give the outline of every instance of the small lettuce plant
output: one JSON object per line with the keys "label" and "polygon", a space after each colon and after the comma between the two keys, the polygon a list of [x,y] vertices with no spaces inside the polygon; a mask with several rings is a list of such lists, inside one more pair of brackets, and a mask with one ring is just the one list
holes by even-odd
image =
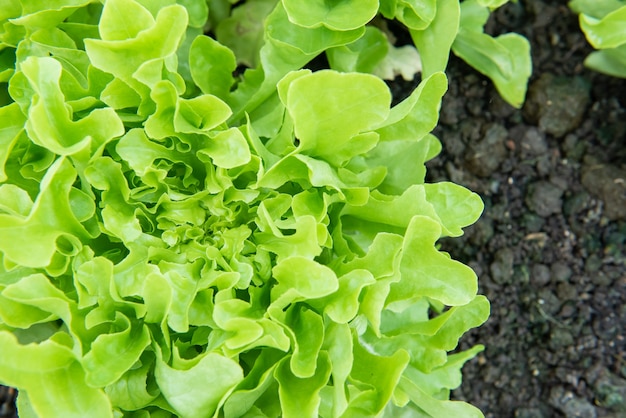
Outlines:
{"label": "small lettuce plant", "polygon": [[592,52],[585,60],[585,65],[589,68],[602,73],[621,78],[626,78],[626,1],[622,0],[572,0],[569,4],[570,8],[579,15],[580,26],[588,41],[597,51]]}
{"label": "small lettuce plant", "polygon": [[[19,417],[186,417],[482,417],[481,411],[467,403],[449,400],[450,391],[461,383],[460,368],[483,347],[455,352],[460,336],[488,319],[489,302],[478,293],[474,271],[437,249],[439,238],[460,236],[484,208],[479,196],[451,182],[425,183],[425,162],[440,152],[440,143],[432,134],[447,85],[444,71],[450,49],[490,76],[505,98],[519,106],[529,62],[514,51],[525,43],[515,36],[492,38],[481,31],[490,9],[503,1],[410,0],[300,1],[252,0],[235,6],[225,0],[61,0],[53,2],[4,0],[0,14],[0,383],[19,388]],[[397,19],[408,26],[424,64],[421,82],[408,98],[392,108],[389,87],[374,72],[399,67],[393,47],[378,26],[370,24],[374,18]],[[332,68],[315,71],[304,68],[312,59],[325,52]]]}

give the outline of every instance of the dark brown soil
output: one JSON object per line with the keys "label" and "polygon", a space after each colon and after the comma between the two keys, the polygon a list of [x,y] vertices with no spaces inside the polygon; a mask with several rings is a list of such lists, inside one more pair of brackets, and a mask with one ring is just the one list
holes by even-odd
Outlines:
{"label": "dark brown soil", "polygon": [[462,348],[478,343],[486,345],[486,350],[464,368],[464,384],[452,395],[478,406],[488,418],[626,417],[626,109],[626,82],[592,72],[582,67],[585,56],[591,51],[578,27],[577,17],[570,12],[565,1],[529,0],[501,7],[487,24],[489,33],[519,32],[531,41],[534,73],[523,110],[514,109],[501,100],[488,80],[454,57],[449,66],[450,89],[442,104],[441,122],[436,132],[445,147],[441,155],[429,164],[429,181],[451,180],[481,194],[486,204],[483,218],[466,232],[465,237],[444,242],[442,247],[477,271],[481,290],[492,302],[492,314],[487,324],[465,336]]}

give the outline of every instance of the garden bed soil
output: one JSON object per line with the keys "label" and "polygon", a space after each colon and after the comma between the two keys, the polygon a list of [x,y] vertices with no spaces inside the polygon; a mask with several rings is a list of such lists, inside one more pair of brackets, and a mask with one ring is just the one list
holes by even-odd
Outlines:
{"label": "garden bed soil", "polygon": [[463,337],[462,348],[484,343],[486,350],[464,367],[464,383],[452,396],[479,406],[487,418],[626,417],[626,81],[598,74],[583,67],[584,58],[592,51],[579,29],[578,20],[563,1],[530,1],[505,5],[493,15],[486,29],[493,35],[516,31],[531,40],[533,72],[525,105],[520,111],[504,103],[488,80],[454,57],[449,66],[450,89],[443,101],[440,124],[435,132],[443,144],[443,153],[429,164],[428,181],[452,180],[482,195],[486,207],[482,218],[462,238],[442,241],[442,248],[474,268],[479,278],[479,291],[490,299],[493,313],[486,324]]}
{"label": "garden bed soil", "polygon": [[[486,210],[478,223],[467,229],[464,237],[441,241],[442,249],[473,267],[479,277],[479,291],[490,299],[493,313],[486,324],[464,336],[460,349],[483,343],[487,349],[464,367],[464,384],[452,394],[454,399],[469,401],[481,409],[487,418],[544,418],[553,417],[616,418],[626,416],[626,129],[626,82],[584,69],[583,60],[592,51],[578,27],[577,17],[568,9],[565,1],[531,0],[504,5],[491,17],[486,30],[493,35],[509,32],[520,33],[530,39],[534,70],[524,108],[516,109],[503,102],[490,81],[453,56],[448,71],[450,86],[442,106],[440,125],[435,132],[443,144],[442,154],[428,164],[428,181],[453,181],[481,194]],[[409,93],[416,83],[391,83],[396,93]],[[0,387],[0,405],[10,394]]]}

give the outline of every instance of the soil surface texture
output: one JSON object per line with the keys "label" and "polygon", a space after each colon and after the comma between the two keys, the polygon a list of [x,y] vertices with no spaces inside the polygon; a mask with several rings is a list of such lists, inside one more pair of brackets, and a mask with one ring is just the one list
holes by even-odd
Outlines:
{"label": "soil surface texture", "polygon": [[481,220],[467,230],[464,237],[442,242],[442,249],[474,268],[479,278],[479,291],[488,297],[493,307],[489,322],[464,336],[461,348],[483,343],[487,349],[464,367],[463,385],[452,396],[478,406],[487,418],[626,417],[626,81],[592,72],[583,66],[584,59],[592,50],[579,29],[577,16],[568,9],[566,1],[531,0],[505,5],[492,15],[486,30],[493,35],[509,32],[521,33],[531,41],[533,72],[524,108],[518,110],[504,103],[490,82],[458,59],[451,58],[449,69],[450,88],[443,101],[440,124],[435,132],[443,144],[443,153],[428,165],[428,181],[451,180],[481,194],[486,206]]}
{"label": "soil surface texture", "polygon": [[[454,399],[465,400],[479,407],[487,418],[625,418],[626,412],[626,82],[587,70],[582,63],[591,50],[579,28],[577,18],[562,0],[524,0],[503,6],[492,15],[486,30],[493,35],[515,31],[530,39],[534,70],[524,108],[515,110],[501,99],[490,81],[453,56],[448,71],[450,86],[442,105],[440,124],[435,133],[443,142],[443,153],[428,164],[428,181],[454,181],[480,194],[485,202],[484,216],[460,238],[441,241],[442,249],[472,267],[479,276],[479,291],[490,299],[493,313],[486,324],[463,337],[460,349],[483,343],[487,349],[464,367],[464,384],[452,394]],[[0,418],[13,416],[12,392],[0,386]],[[409,93],[416,83],[392,82],[394,93]]]}

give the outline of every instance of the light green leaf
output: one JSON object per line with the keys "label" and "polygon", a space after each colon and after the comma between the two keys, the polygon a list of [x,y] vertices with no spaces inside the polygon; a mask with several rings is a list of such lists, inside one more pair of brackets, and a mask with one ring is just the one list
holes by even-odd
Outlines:
{"label": "light green leaf", "polygon": [[156,110],[148,117],[144,125],[146,134],[150,137],[156,139],[163,139],[167,137],[176,135],[174,124],[174,115],[177,110],[178,98],[178,93],[175,86],[169,81],[163,80],[154,85],[150,93],[150,97],[154,102],[156,106]]}
{"label": "light green leaf", "polygon": [[61,0],[52,5],[44,1],[21,1],[22,7],[21,16],[13,20],[13,24],[24,26],[29,28],[54,27],[80,8],[90,3],[92,0]]}
{"label": "light green leaf", "polygon": [[519,108],[523,104],[527,87],[527,82],[532,70],[530,59],[530,49],[528,41],[519,35],[515,34],[506,34],[494,39],[487,35],[468,31],[459,33],[453,45],[453,52],[473,67],[490,78],[494,83],[501,96],[512,105]]}
{"label": "light green leaf", "polygon": [[452,45],[459,29],[460,15],[460,6],[458,0],[437,0],[436,8],[437,12],[432,22],[424,30],[410,30],[411,36],[419,52],[422,65],[422,77],[425,78],[437,72],[442,72],[446,69]]}
{"label": "light green leaf", "polygon": [[331,69],[343,72],[353,72],[372,73],[377,64],[381,62],[388,53],[390,46],[388,39],[381,30],[373,26],[366,26],[366,30],[364,35],[356,41],[346,45],[329,49],[326,52]]}
{"label": "light green leaf", "polygon": [[277,0],[258,0],[244,3],[233,10],[231,16],[219,22],[215,31],[218,42],[233,51],[238,63],[251,68],[256,68],[259,62],[259,52],[264,41],[264,20],[276,6]]}
{"label": "light green leaf", "polygon": [[347,406],[348,401],[344,386],[352,369],[354,357],[353,352],[353,341],[351,329],[348,324],[339,324],[329,321],[327,321],[322,349],[328,353],[332,368],[333,389],[332,406],[332,416],[341,416]]}
{"label": "light green leaf", "polygon": [[422,216],[415,216],[411,220],[407,230],[403,249],[401,265],[402,278],[400,282],[392,284],[388,302],[410,299],[417,297],[428,297],[449,306],[464,305],[468,303],[475,297],[477,290],[476,276],[472,269],[457,261],[453,260],[435,248],[434,243],[441,235],[441,225],[430,218]]}
{"label": "light green leaf", "polygon": [[[478,326],[485,322],[489,316],[490,304],[484,296],[478,295],[466,305],[452,307],[445,312],[429,319],[428,315],[429,303],[423,299],[416,303],[412,303],[404,309],[397,312],[388,309],[383,311],[381,328],[381,332],[388,336],[411,334],[429,337],[421,340],[422,344],[430,349],[449,351],[455,349],[461,336],[470,329]],[[412,359],[415,363],[423,364],[419,359]]]}
{"label": "light green leaf", "polygon": [[[165,58],[174,54],[179,43],[184,35],[187,24],[187,13],[184,7],[179,5],[173,5],[162,8],[159,12],[153,25],[148,29],[141,31],[134,38],[122,40],[85,39],[85,46],[88,56],[94,66],[119,78],[134,88],[138,88],[138,83],[132,76],[143,68],[147,69],[146,65]],[[107,2],[104,9],[106,11],[107,7],[112,7],[111,3]],[[151,22],[145,22],[140,26],[146,26]],[[113,12],[113,16],[121,17]],[[147,94],[147,89],[141,92]],[[146,15],[142,19],[147,20]],[[124,24],[123,20],[120,25]],[[160,64],[157,68],[161,68]]]}
{"label": "light green leaf", "polygon": [[618,9],[624,5],[622,0],[572,0],[568,2],[568,6],[577,14],[584,14],[597,19],[601,19],[608,14]]}
{"label": "light green leaf", "polygon": [[289,17],[290,21],[297,25],[309,28],[313,28],[324,26],[330,29],[338,31],[345,31],[360,28],[370,21],[376,14],[378,10],[378,2],[375,0],[340,0],[332,3],[322,0],[314,0],[306,3],[296,0],[283,0],[282,3]]}
{"label": "light green leaf", "polygon": [[[279,360],[283,358],[283,353],[270,350],[265,350],[259,355],[250,371],[234,392],[226,401],[223,408],[225,418],[247,417],[252,418],[263,418],[280,415],[280,405],[274,400],[278,393],[277,385],[274,375]],[[258,404],[258,408],[252,405]],[[259,408],[263,408],[264,414]]]}
{"label": "light green leaf", "polygon": [[[358,134],[368,131],[386,119],[389,111],[390,93],[386,85],[379,79],[371,75],[354,73],[344,74],[331,71],[321,71],[297,78],[289,86],[285,104],[290,115],[294,121],[295,133],[300,142],[299,150],[309,155],[322,157],[332,162],[339,163],[334,157],[338,150],[356,148],[361,153]],[[353,109],[359,107],[359,112],[355,114]]]}
{"label": "light green leaf", "polygon": [[584,62],[587,67],[599,72],[601,72],[616,77],[626,78],[626,46],[621,46],[614,49],[606,49],[593,52],[587,56]]}
{"label": "light green leaf", "polygon": [[195,361],[187,363],[184,369],[173,368],[157,358],[155,374],[156,380],[163,395],[170,405],[175,408],[178,414],[186,418],[204,418],[208,416],[212,416],[225,399],[243,379],[243,373],[238,363],[217,353],[207,353]]}
{"label": "light green leaf", "polygon": [[453,354],[449,355],[446,363],[442,366],[436,368],[427,373],[422,372],[416,368],[409,365],[403,375],[410,380],[431,396],[439,396],[443,392],[455,389],[461,385],[462,377],[461,369],[465,362],[473,358],[480,352],[484,350],[484,346],[478,345],[471,349]]}
{"label": "light green leaf", "polygon": [[423,80],[409,97],[391,109],[389,115],[384,122],[379,125],[376,130],[381,135],[381,141],[402,140],[411,140],[416,141],[421,139],[434,129],[437,124],[441,102],[443,96],[447,90],[447,79],[444,73],[438,72]]}
{"label": "light green leaf", "polygon": [[588,41],[594,48],[599,49],[615,48],[620,46],[626,44],[626,4],[618,9],[609,13],[600,20],[584,14],[580,14],[580,25]]}
{"label": "light green leaf", "polygon": [[81,418],[87,416],[97,418],[113,418],[110,403],[103,391],[85,385],[85,375],[83,370],[70,349],[51,340],[38,344],[20,345],[14,336],[4,331],[0,331],[0,344],[3,350],[3,354],[0,358],[0,381],[23,390],[27,393],[32,409],[39,416],[44,416],[54,418]]}
{"label": "light green leaf", "polygon": [[213,314],[213,318],[217,327],[222,329],[228,333],[228,337],[224,342],[225,346],[230,350],[246,349],[266,343],[271,343],[271,339],[278,343],[278,347],[284,350],[288,349],[290,344],[289,340],[280,327],[271,330],[272,335],[267,336],[268,338],[264,338],[266,331],[270,331],[271,325],[260,316],[260,311],[255,310],[255,307],[248,303],[237,299],[230,299],[216,303]]}
{"label": "light green leaf", "polygon": [[200,95],[191,99],[179,98],[174,84],[169,81],[160,81],[154,87],[151,93],[151,97],[155,102],[157,107],[155,112],[147,118],[145,125],[146,132],[151,138],[162,139],[168,136],[173,136],[179,133],[194,134],[205,134],[224,122],[231,115],[231,111],[227,104],[214,95]]}
{"label": "light green leaf", "polygon": [[[69,308],[65,296],[58,289],[52,289],[46,277],[40,274],[32,274],[24,277],[0,291],[0,318],[4,324],[17,328],[28,329],[33,325],[46,323],[60,318],[69,319]],[[42,302],[41,306],[37,306],[37,301]],[[30,286],[30,292],[26,291]],[[39,298],[42,294],[46,295]]]}
{"label": "light green leaf", "polygon": [[207,22],[209,15],[209,7],[206,0],[177,0],[177,3],[183,5],[187,10],[189,18],[189,26],[195,28],[203,28]]}
{"label": "light green leaf", "polygon": [[324,338],[324,322],[321,316],[312,310],[302,305],[298,304],[293,306],[287,311],[286,320],[286,325],[292,334],[294,340],[293,347],[293,353],[290,360],[291,373],[298,378],[310,378],[314,376],[316,372],[317,361]]}
{"label": "light green leaf", "polygon": [[351,271],[345,275],[338,278],[339,284],[339,289],[331,295],[310,303],[325,313],[330,318],[337,323],[346,323],[352,320],[357,314],[359,310],[359,302],[362,289],[376,282],[371,272],[367,270],[357,269]]}
{"label": "light green leaf", "polygon": [[415,384],[406,378],[402,378],[399,386],[421,410],[425,411],[430,417],[437,418],[444,418],[454,416],[473,418],[483,418],[483,415],[479,409],[467,403],[459,401],[440,400],[432,397],[426,393]]}
{"label": "light green leaf", "polygon": [[189,59],[191,75],[194,81],[204,94],[213,94],[219,98],[224,99],[229,95],[231,87],[235,81],[232,74],[236,67],[236,61],[234,53],[229,49],[211,38],[207,36],[197,36],[192,43],[189,54]]}
{"label": "light green leaf", "polygon": [[409,354],[399,346],[396,352],[389,356],[383,356],[373,353],[356,340],[354,344],[354,364],[349,377],[359,382],[362,389],[361,393],[350,400],[347,411],[343,415],[347,417],[376,416],[381,412],[390,400],[393,393],[409,361]]}
{"label": "light green leaf", "polygon": [[90,350],[81,361],[86,374],[85,379],[86,383],[93,387],[104,387],[114,383],[120,379],[124,373],[131,369],[138,360],[142,352],[151,343],[151,337],[146,326],[139,323],[133,323],[121,313],[117,313],[116,323],[115,327],[123,328],[118,332],[113,332],[99,336],[92,342]]}
{"label": "light green leaf", "polygon": [[280,362],[275,370],[274,375],[279,384],[279,396],[282,413],[282,417],[287,418],[314,418],[318,417],[318,410],[320,401],[319,392],[327,383],[331,373],[331,367],[328,354],[325,352],[321,352],[314,367],[316,372],[313,376],[305,378],[300,378],[294,375],[290,369],[287,359]]}
{"label": "light green leaf", "polygon": [[237,128],[231,128],[225,131],[222,131],[206,141],[206,147],[198,151],[198,157],[203,161],[209,161],[202,156],[208,156],[216,166],[229,169],[247,164],[251,159],[251,153],[246,139],[241,131]]}
{"label": "light green leaf", "polygon": [[137,91],[132,88],[127,84],[118,78],[114,78],[102,91],[100,96],[100,100],[112,108],[116,109],[120,109],[138,107],[141,102],[141,98]]}
{"label": "light green leaf", "polygon": [[172,295],[173,291],[165,277],[161,274],[154,272],[145,276],[143,289],[141,293],[143,298],[144,305],[146,306],[146,315],[144,319],[145,323],[160,323],[165,322],[172,302]]}
{"label": "light green leaf", "polygon": [[152,357],[144,356],[139,361],[140,367],[135,367],[129,370],[119,379],[105,388],[105,392],[111,401],[113,406],[129,411],[139,410],[148,406],[157,396],[158,392],[152,388],[152,392],[148,386],[148,375],[154,366],[154,358],[152,354]]}
{"label": "light green leaf", "polygon": [[11,151],[24,129],[26,118],[17,103],[13,103],[11,104],[0,108],[0,182],[5,182],[7,178],[4,167],[9,157]]}
{"label": "light green leaf", "polygon": [[334,292],[340,287],[335,273],[329,268],[312,260],[299,256],[293,256],[280,261],[273,269],[273,275],[278,283],[272,290],[272,301],[289,299],[291,301],[307,299],[313,299],[325,296]]}
{"label": "light green leaf", "polygon": [[406,25],[409,29],[418,30],[422,30],[429,26],[435,17],[437,10],[437,0],[397,0],[395,15],[397,19]]}
{"label": "light green leaf", "polygon": [[424,183],[426,168],[424,163],[438,154],[441,149],[441,144],[437,138],[429,134],[419,141],[409,140],[398,140],[381,142],[371,151],[365,155],[364,162],[371,167],[383,167],[387,173],[383,182],[378,186],[378,190],[385,194],[396,195],[401,194],[412,185]]}
{"label": "light green leaf", "polygon": [[80,247],[80,239],[89,239],[90,235],[83,225],[77,220],[70,203],[70,192],[77,173],[68,160],[61,158],[54,163],[47,172],[41,184],[41,190],[27,218],[13,216],[6,214],[0,214],[0,234],[3,238],[0,242],[0,249],[7,259],[24,266],[33,267],[46,267],[51,263],[55,253],[62,250],[59,244],[71,245]]}
{"label": "light green leaf", "polygon": [[464,0],[461,4],[461,16],[460,25],[463,30],[473,31],[475,32],[482,33],[483,29],[489,18],[489,9],[486,7],[480,4],[479,0]]}
{"label": "light green leaf", "polygon": [[101,39],[105,41],[118,41],[135,38],[140,32],[148,29],[154,25],[154,20],[151,13],[140,4],[132,0],[107,0],[100,19],[99,28]]}
{"label": "light green leaf", "polygon": [[[320,241],[319,232],[320,226],[312,216],[304,216],[296,220],[294,227],[295,233],[290,235],[286,235],[281,232],[277,234],[268,232],[255,234],[255,239],[259,248],[276,254],[280,265],[280,261],[290,257],[307,258],[312,258],[319,255],[322,250],[321,245],[325,240],[325,236]],[[289,263],[298,264],[297,260]]]}
{"label": "light green leaf", "polygon": [[357,218],[373,224],[381,224],[382,229],[386,225],[403,229],[407,227],[415,215],[427,216],[439,223],[440,219],[432,204],[426,200],[426,190],[424,185],[414,185],[405,190],[403,194],[399,196],[386,196],[376,191],[372,192],[368,201],[365,205],[346,205],[342,213],[343,216],[348,216]]}
{"label": "light green leaf", "polygon": [[[116,146],[116,150],[124,160],[139,176],[143,177],[149,173],[154,161],[161,158],[171,157],[175,152],[156,142],[150,141],[143,129],[135,128],[127,132],[119,141]],[[150,131],[154,134],[156,131]]]}
{"label": "light green leaf", "polygon": [[463,233],[462,228],[470,225],[477,221],[483,211],[484,205],[479,195],[468,190],[461,186],[448,182],[440,182],[442,183],[426,184],[424,186],[427,201],[432,204],[438,216],[446,235],[454,237],[461,236]]}
{"label": "light green leaf", "polygon": [[493,10],[499,7],[508,2],[510,1],[508,0],[478,0],[478,2],[481,6],[488,7],[492,10]]}
{"label": "light green leaf", "polygon": [[462,3],[460,29],[452,47],[453,52],[477,70],[490,78],[494,83],[501,96],[512,105],[519,108],[523,103],[526,92],[528,80],[532,71],[529,42],[522,36],[515,34],[505,34],[495,38],[483,33],[482,28],[489,10],[478,5],[475,0],[469,0]]}
{"label": "light green leaf", "polygon": [[404,45],[398,47],[390,46],[387,54],[382,61],[377,64],[371,73],[387,80],[395,80],[396,76],[401,76],[404,80],[409,81],[413,80],[416,74],[422,71],[420,55],[413,45]]}
{"label": "light green leaf", "polygon": [[136,239],[141,235],[142,231],[139,221],[135,215],[135,208],[129,203],[130,191],[121,169],[121,165],[110,158],[102,157],[92,161],[85,171],[85,175],[93,187],[103,191],[102,196],[102,209],[101,214],[104,225],[105,232],[126,242],[130,242]]}
{"label": "light green leaf", "polygon": [[[366,32],[363,26],[348,30],[333,30],[323,26],[312,28],[305,27],[292,23],[288,15],[283,6],[284,2],[281,2],[268,17],[266,23],[266,35],[280,44],[286,44],[295,47],[307,55],[314,56],[329,48],[348,44],[353,42],[360,38]],[[364,0],[358,3],[371,4],[371,0]]]}
{"label": "light green leaf", "polygon": [[14,184],[6,183],[4,184],[0,184],[0,213],[3,212],[10,214],[8,215],[27,217],[32,209],[33,203],[27,192]]}
{"label": "light green leaf", "polygon": [[201,262],[197,261],[193,263],[180,264],[166,261],[160,261],[159,267],[172,292],[171,304],[167,316],[167,322],[170,328],[177,332],[187,332],[189,329],[189,310],[198,289],[197,277],[199,276],[201,267]]}
{"label": "light green leaf", "polygon": [[204,133],[216,127],[227,120],[231,113],[231,111],[227,104],[215,96],[211,95],[203,95],[188,99],[179,99],[177,103],[176,110],[174,116],[174,128],[177,132],[186,133]]}
{"label": "light green leaf", "polygon": [[71,155],[88,146],[94,151],[113,139],[122,135],[124,130],[121,120],[113,110],[108,108],[94,110],[87,116],[77,121],[73,121],[73,116],[65,101],[60,85],[60,80],[62,68],[60,63],[52,58],[33,58],[28,59],[21,64],[21,70],[28,79],[35,93],[32,105],[29,110],[26,128],[30,137],[35,143],[61,155]]}

